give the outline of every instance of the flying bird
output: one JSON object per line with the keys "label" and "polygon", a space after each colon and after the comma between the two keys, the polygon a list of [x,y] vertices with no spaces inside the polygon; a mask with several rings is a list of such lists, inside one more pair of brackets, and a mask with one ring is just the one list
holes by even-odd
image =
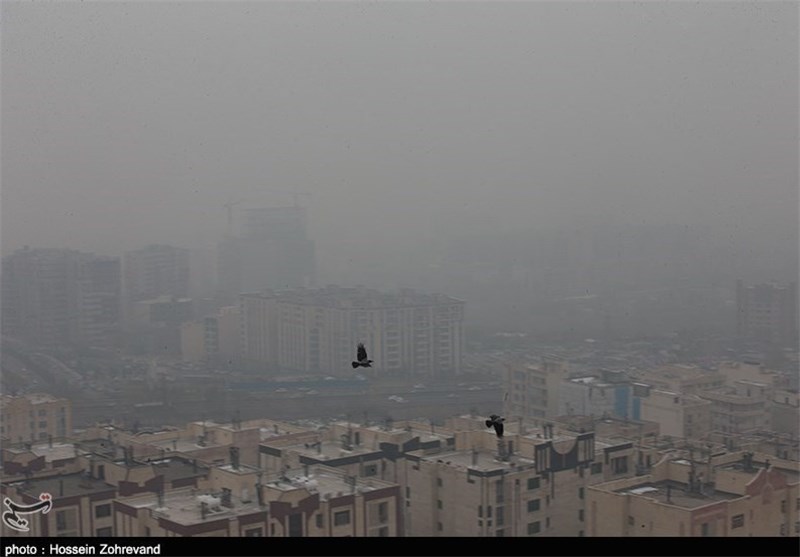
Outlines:
{"label": "flying bird", "polygon": [[495,427],[494,429],[498,438],[503,438],[504,427],[503,423],[505,420],[505,418],[492,414],[489,419],[485,421],[487,428]]}
{"label": "flying bird", "polygon": [[357,361],[352,361],[352,366],[354,369],[360,367],[371,367],[372,360],[368,359],[368,356],[365,347],[363,343],[359,343],[357,350]]}

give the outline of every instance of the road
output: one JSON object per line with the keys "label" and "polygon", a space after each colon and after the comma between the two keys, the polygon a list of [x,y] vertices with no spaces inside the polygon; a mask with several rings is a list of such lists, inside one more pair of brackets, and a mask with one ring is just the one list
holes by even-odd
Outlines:
{"label": "road", "polygon": [[172,401],[171,405],[136,408],[131,403],[123,404],[111,399],[97,400],[73,406],[73,420],[76,427],[85,427],[98,421],[114,417],[129,422],[138,421],[141,426],[182,425],[189,421],[205,418],[226,423],[238,412],[241,419],[271,418],[289,420],[307,418],[311,419],[350,415],[354,420],[361,420],[366,412],[369,419],[380,420],[390,417],[396,420],[425,417],[438,421],[450,416],[467,413],[473,410],[481,414],[497,412],[502,403],[502,391],[498,388],[486,388],[481,390],[429,391],[409,392],[393,391],[407,401],[400,403],[387,399],[386,392],[367,394],[360,393],[303,395],[295,398],[290,394],[256,396],[248,393],[223,391],[212,400],[202,397]]}

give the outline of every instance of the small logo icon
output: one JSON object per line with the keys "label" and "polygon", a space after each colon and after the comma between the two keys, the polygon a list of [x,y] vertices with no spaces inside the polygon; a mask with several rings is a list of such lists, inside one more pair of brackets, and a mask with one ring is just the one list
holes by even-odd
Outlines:
{"label": "small logo icon", "polygon": [[38,512],[46,514],[50,511],[53,505],[52,496],[48,493],[40,493],[39,498],[40,502],[29,505],[19,505],[15,503],[7,496],[4,500],[4,504],[9,510],[5,511],[2,516],[2,520],[8,527],[21,532],[29,532],[28,525],[30,521],[18,515],[32,514]]}

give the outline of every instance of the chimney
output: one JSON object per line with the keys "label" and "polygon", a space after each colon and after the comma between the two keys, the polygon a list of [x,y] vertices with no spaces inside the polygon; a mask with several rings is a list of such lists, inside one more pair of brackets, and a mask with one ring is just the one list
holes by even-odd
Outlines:
{"label": "chimney", "polygon": [[232,500],[232,496],[231,498],[232,493],[229,488],[223,488],[222,490],[221,505],[225,507],[231,508],[233,507]]}

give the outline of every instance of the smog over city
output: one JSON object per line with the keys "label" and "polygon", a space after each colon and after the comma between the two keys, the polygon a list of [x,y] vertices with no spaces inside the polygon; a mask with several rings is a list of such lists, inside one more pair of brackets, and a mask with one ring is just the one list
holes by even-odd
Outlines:
{"label": "smog over city", "polygon": [[[800,533],[800,433],[797,288],[800,248],[798,3],[789,1],[272,2],[8,1],[0,6],[2,80],[0,84],[0,215],[2,351],[2,490],[17,512],[50,493],[54,511],[33,510],[0,526],[14,543],[37,537],[134,538],[181,536],[308,537],[770,537],[796,541]],[[628,494],[639,505],[631,516],[619,494]]]}

